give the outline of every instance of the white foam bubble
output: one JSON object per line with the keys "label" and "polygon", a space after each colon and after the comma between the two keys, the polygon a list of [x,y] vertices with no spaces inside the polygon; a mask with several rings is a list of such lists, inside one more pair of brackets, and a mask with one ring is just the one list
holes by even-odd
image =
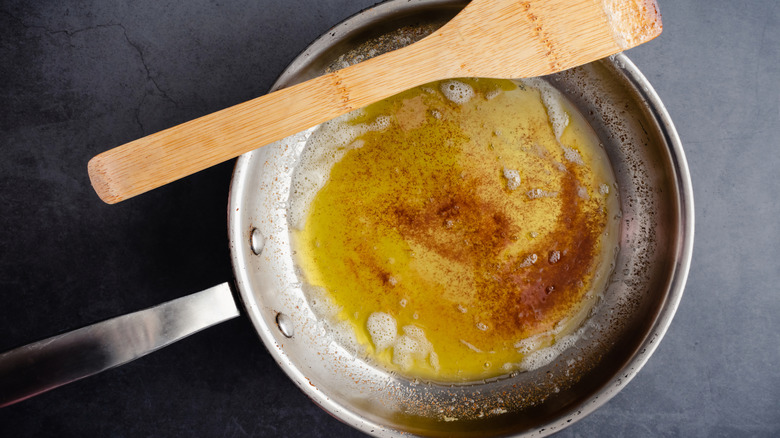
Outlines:
{"label": "white foam bubble", "polygon": [[391,118],[388,116],[379,116],[372,124],[366,125],[365,129],[368,131],[382,131],[390,126]]}
{"label": "white foam bubble", "polygon": [[424,342],[424,343],[428,343],[425,335],[423,330],[419,327],[412,325],[407,325],[402,328],[405,335],[407,335]]}
{"label": "white foam bubble", "polygon": [[503,174],[507,181],[507,188],[510,190],[515,190],[519,187],[521,183],[521,179],[518,171],[513,169],[509,169],[505,167],[503,170]]}
{"label": "white foam bubble", "polygon": [[390,314],[383,312],[375,312],[368,316],[367,328],[377,353],[392,347],[392,362],[404,370],[408,370],[414,365],[415,361],[428,363],[437,372],[439,368],[439,359],[433,348],[432,342],[428,341],[423,330],[419,327],[412,325],[402,327],[402,335],[398,332],[396,319]]}
{"label": "white foam bubble", "polygon": [[447,99],[459,105],[467,102],[473,98],[474,94],[473,88],[469,84],[454,80],[441,82],[440,89]]}
{"label": "white foam bubble", "polygon": [[375,312],[368,317],[367,326],[373,344],[378,352],[382,351],[391,346],[396,342],[397,336],[397,324],[395,318],[388,314],[383,312]]}
{"label": "white foam bubble", "polygon": [[564,158],[568,161],[580,165],[585,165],[583,158],[577,150],[566,146],[561,146],[564,152]]}
{"label": "white foam bubble", "polygon": [[427,361],[436,370],[438,370],[439,364],[438,357],[434,351],[431,343],[427,339],[423,330],[417,326],[411,325],[407,325],[402,328],[404,334],[398,337],[393,345],[393,362],[404,370],[408,370],[416,361]]}
{"label": "white foam bubble", "polygon": [[515,343],[514,346],[520,354],[529,354],[534,351],[539,349],[544,341],[550,336],[546,333],[541,333],[521,340]]}
{"label": "white foam bubble", "polygon": [[578,196],[583,199],[585,200],[589,200],[590,198],[589,194],[586,188],[582,186],[578,186],[577,191]]}
{"label": "white foam bubble", "polygon": [[565,350],[574,345],[581,335],[582,329],[574,333],[563,337],[558,340],[552,345],[546,348],[543,348],[526,355],[519,364],[519,368],[527,371],[534,370],[549,364],[554,360]]}
{"label": "white foam bubble", "polygon": [[560,144],[562,133],[569,124],[569,115],[565,110],[562,103],[563,99],[559,92],[551,85],[543,79],[539,78],[525,78],[520,81],[525,85],[540,91],[541,97],[548,114],[548,118],[552,126],[556,138]]}
{"label": "white foam bubble", "polygon": [[417,340],[409,336],[403,335],[396,339],[393,345],[393,356],[392,361],[404,370],[408,370],[413,366],[415,358],[420,356],[419,352],[423,349],[421,345]]}
{"label": "white foam bubble", "polygon": [[559,338],[557,336],[565,330],[571,321],[567,319],[563,319],[556,324],[553,328],[549,330],[524,339],[514,344],[517,351],[525,356],[520,363],[515,364],[519,370],[528,371],[534,370],[544,366],[550,363],[554,360],[563,352],[574,345],[582,337],[584,332],[589,324],[584,325],[574,332]]}
{"label": "white foam bubble", "polygon": [[522,268],[527,267],[528,267],[536,263],[538,259],[538,258],[537,254],[532,254],[528,256],[524,259],[524,261],[518,266]]}
{"label": "white foam bubble", "polygon": [[556,192],[543,190],[538,188],[537,189],[533,189],[527,192],[527,196],[531,199],[548,198],[554,198],[559,194]]}

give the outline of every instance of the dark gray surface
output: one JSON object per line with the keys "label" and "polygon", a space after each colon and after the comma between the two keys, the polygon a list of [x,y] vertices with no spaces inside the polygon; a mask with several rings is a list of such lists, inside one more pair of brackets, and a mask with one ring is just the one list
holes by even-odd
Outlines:
{"label": "dark gray surface", "polygon": [[[312,40],[343,19],[373,4],[374,0],[146,1],[85,1],[31,2],[2,0],[0,10],[0,351],[103,319],[150,306],[203,289],[230,278],[224,207],[233,163],[227,163],[116,206],[102,204],[89,186],[85,164],[93,155],[135,138],[263,94],[282,70]],[[686,152],[694,184],[697,220],[694,256],[687,288],[674,322],[654,356],[634,380],[602,409],[562,432],[559,436],[780,436],[780,210],[780,2],[772,0],[744,2],[660,0],[666,30],[657,40],[627,52],[658,91],[676,124]],[[271,361],[246,318],[220,325],[132,363],[0,410],[0,436],[358,436],[307,400]]]}

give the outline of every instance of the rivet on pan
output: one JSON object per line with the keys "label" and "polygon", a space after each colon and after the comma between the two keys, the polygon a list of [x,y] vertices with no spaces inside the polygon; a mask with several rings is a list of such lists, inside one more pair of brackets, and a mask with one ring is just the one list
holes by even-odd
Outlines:
{"label": "rivet on pan", "polygon": [[288,338],[292,337],[294,333],[293,325],[291,319],[286,315],[282,313],[278,313],[276,317],[276,322],[278,327],[284,336]]}
{"label": "rivet on pan", "polygon": [[265,243],[265,238],[262,234],[259,229],[253,228],[251,233],[250,244],[252,252],[256,255],[260,255],[262,253]]}

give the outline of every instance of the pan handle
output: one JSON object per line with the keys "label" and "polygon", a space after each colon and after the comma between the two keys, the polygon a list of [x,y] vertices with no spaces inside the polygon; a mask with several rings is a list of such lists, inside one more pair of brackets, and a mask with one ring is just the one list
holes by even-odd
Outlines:
{"label": "pan handle", "polygon": [[55,388],[131,361],[208,327],[238,316],[239,312],[228,283],[224,283],[203,291],[161,304],[157,306],[111,319],[11,350],[0,355],[0,407],[4,407]]}

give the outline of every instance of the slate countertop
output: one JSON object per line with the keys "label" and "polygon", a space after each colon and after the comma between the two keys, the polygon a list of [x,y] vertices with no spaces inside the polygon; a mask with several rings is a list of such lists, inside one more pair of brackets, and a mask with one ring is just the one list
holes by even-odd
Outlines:
{"label": "slate countertop", "polygon": [[[373,0],[138,1],[94,0],[43,2],[1,0],[0,11],[0,351],[107,318],[154,305],[198,291],[231,278],[224,211],[233,162],[226,163],[124,203],[108,207],[92,192],[85,167],[89,158],[113,146],[263,94],[288,63],[314,39],[340,21],[373,4]],[[558,436],[780,436],[780,238],[780,3],[770,0],[748,2],[679,0],[659,0],[665,28],[660,38],[627,53],[654,86],[675,122],[685,150],[694,183],[696,226],[694,255],[687,287],[673,324],[652,358],[632,382],[601,409],[562,432]],[[205,331],[134,362],[0,410],[0,437],[170,436],[360,436],[315,406],[290,382],[266,352],[247,318],[239,318]]]}

